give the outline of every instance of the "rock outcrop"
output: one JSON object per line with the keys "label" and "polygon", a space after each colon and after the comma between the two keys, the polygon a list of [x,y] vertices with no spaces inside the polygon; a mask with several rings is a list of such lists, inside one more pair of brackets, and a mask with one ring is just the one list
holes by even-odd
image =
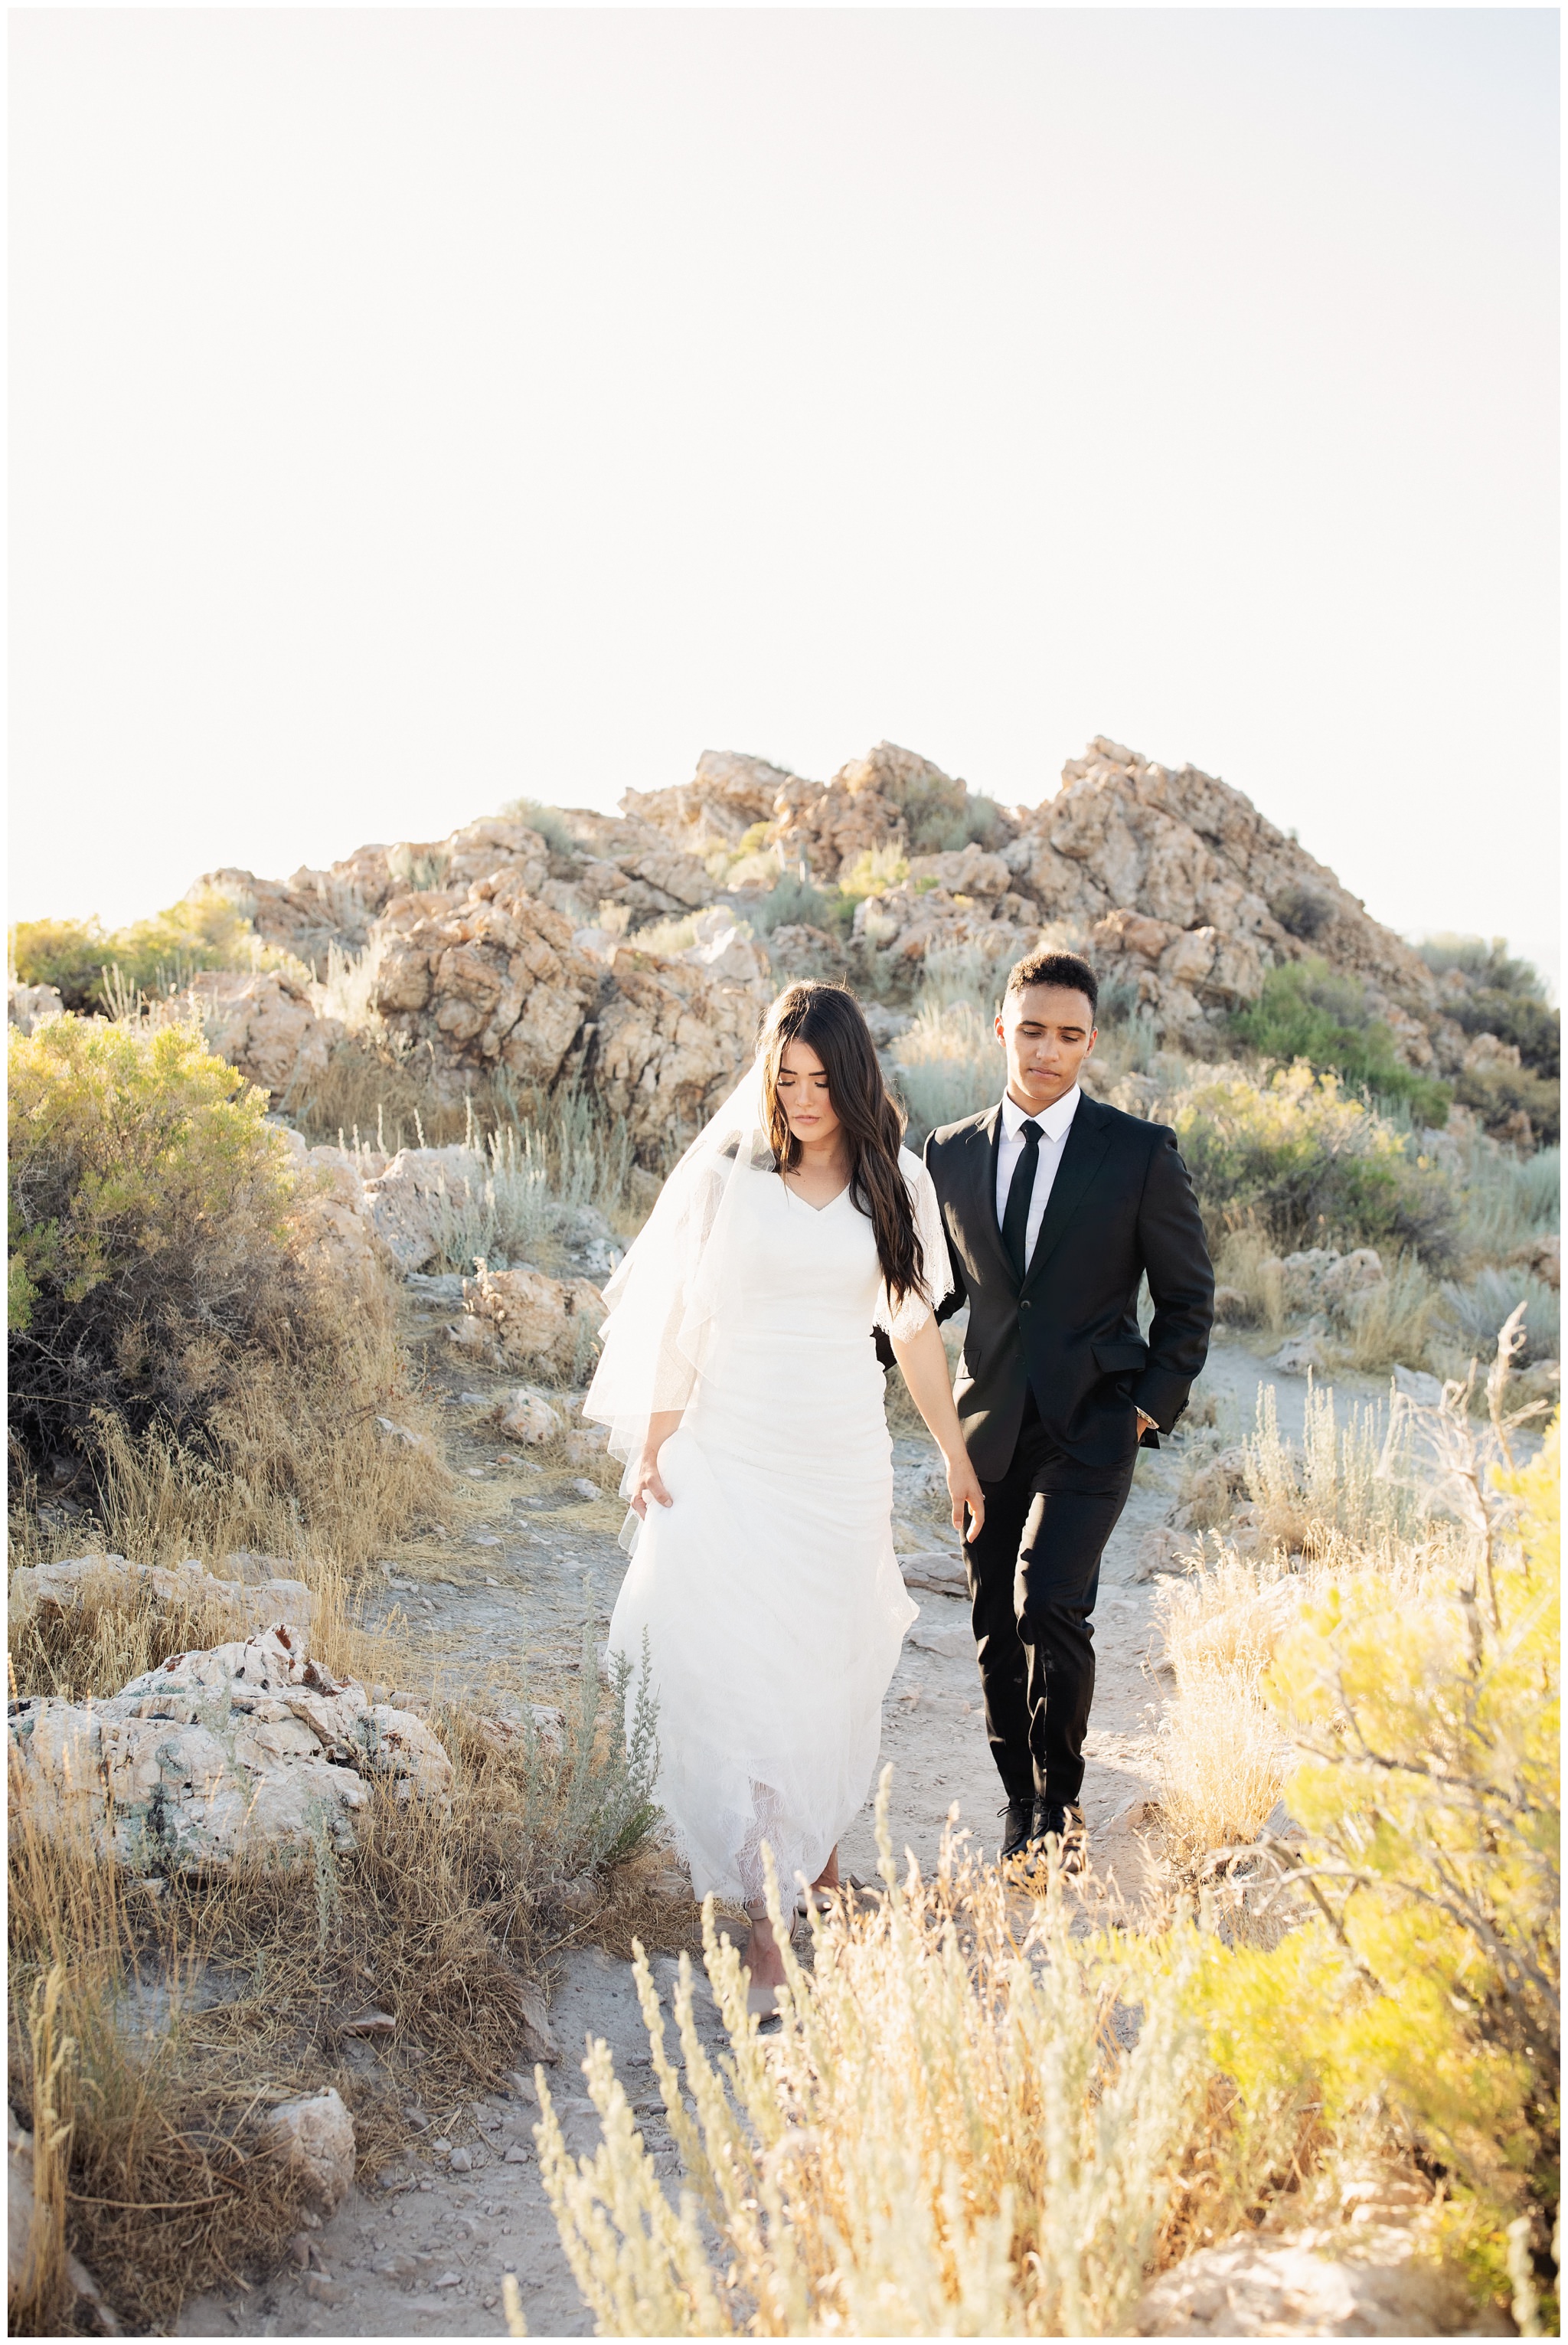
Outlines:
{"label": "rock outcrop", "polygon": [[272,970],[249,975],[226,971],[202,971],[193,977],[189,989],[212,1046],[252,1082],[268,1091],[276,1104],[295,1086],[325,1071],[334,1047],[346,1031],[340,1020],[319,1014],[306,984],[285,971]]}
{"label": "rock outcrop", "polygon": [[471,883],[466,894],[430,890],[393,898],[378,926],[371,1007],[405,1049],[427,1044],[433,1066],[460,1095],[461,1078],[504,1069],[523,1082],[549,1085],[559,1073],[599,991],[600,969],[572,941],[572,923],[527,889],[528,867],[504,862]]}
{"label": "rock outcrop", "polygon": [[453,1773],[447,1754],[420,1718],[370,1700],[358,1680],[340,1681],[308,1656],[301,1635],[280,1623],[245,1640],[179,1655],[128,1683],[116,1697],[81,1703],[38,1696],[11,1705],[11,1800],[46,1837],[74,1836],[100,1857],[138,1873],[221,1871],[261,1851],[302,1862],[323,1842],[343,1849],[354,1844],[353,1817],[369,1799],[368,1780],[389,1779],[400,1798],[445,1798]]}
{"label": "rock outcrop", "polygon": [[626,1120],[633,1145],[644,1162],[657,1162],[673,1136],[695,1130],[732,1088],[752,1056],[764,1012],[775,989],[760,949],[749,946],[749,976],[714,974],[703,961],[652,954],[639,949],[633,941],[616,949],[609,964],[605,1001],[597,1019],[587,1073],[604,1105]]}
{"label": "rock outcrop", "polygon": [[173,1568],[138,1564],[116,1554],[93,1554],[15,1570],[10,1584],[9,1603],[14,1621],[42,1614],[70,1618],[96,1608],[121,1609],[147,1607],[161,1614],[197,1614],[242,1629],[281,1623],[291,1632],[308,1632],[314,1618],[315,1599],[306,1583],[290,1578],[269,1578],[257,1585],[218,1578],[193,1558]]}
{"label": "rock outcrop", "polygon": [[[234,870],[204,877],[246,907],[263,939],[323,969],[328,949],[364,955],[354,987],[305,989],[296,973],[203,977],[197,987],[219,1046],[277,1098],[325,1065],[343,1029],[329,1011],[353,998],[384,1045],[420,1059],[438,1094],[454,1102],[488,1073],[539,1089],[579,1080],[628,1121],[640,1161],[652,1166],[708,1112],[750,1054],[762,1009],[787,975],[849,975],[864,990],[905,992],[932,952],[963,953],[994,972],[1046,937],[1088,951],[1113,1015],[1141,1011],[1159,1039],[1189,1051],[1213,1045],[1215,1025],[1257,995],[1270,968],[1312,954],[1358,979],[1406,1062],[1441,1073],[1505,1069],[1516,1046],[1466,1030],[1459,1017],[1472,981],[1457,969],[1441,977],[1239,791],[1189,765],[1170,768],[1099,736],[1039,807],[1005,810],[918,755],[885,741],[819,783],[752,756],[705,751],[689,785],[624,795],[620,815],[531,808],[470,824],[441,842],[365,848],[340,864],[276,884]],[[750,934],[746,912],[782,878],[855,895],[852,934],[785,919],[764,946]],[[687,948],[640,931],[695,912],[699,935]]]}
{"label": "rock outcrop", "polygon": [[653,792],[626,791],[621,802],[623,812],[646,823],[682,846],[694,858],[703,858],[716,848],[736,848],[750,832],[773,821],[779,797],[798,778],[761,758],[733,752],[703,751],[692,783]]}

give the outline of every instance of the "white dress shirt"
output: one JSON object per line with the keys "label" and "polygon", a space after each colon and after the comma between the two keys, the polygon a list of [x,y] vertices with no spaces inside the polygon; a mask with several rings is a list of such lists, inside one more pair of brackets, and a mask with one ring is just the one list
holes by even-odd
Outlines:
{"label": "white dress shirt", "polygon": [[1032,1258],[1051,1191],[1059,1165],[1067,1136],[1082,1094],[1076,1084],[1048,1109],[1033,1116],[1006,1093],[1002,1105],[1002,1127],[997,1152],[996,1205],[998,1230],[1003,1224],[1014,1170],[1026,1143],[1021,1129],[1026,1121],[1037,1122],[1041,1132],[1033,1191],[1027,1218],[1025,1262],[1027,1266]]}

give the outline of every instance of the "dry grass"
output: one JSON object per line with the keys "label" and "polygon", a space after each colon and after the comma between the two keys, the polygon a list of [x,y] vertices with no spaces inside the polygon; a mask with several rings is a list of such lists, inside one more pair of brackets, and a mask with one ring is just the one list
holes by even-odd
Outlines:
{"label": "dry grass", "polygon": [[1263,1538],[1271,1548],[1320,1558],[1345,1542],[1376,1548],[1417,1534],[1425,1515],[1421,1497],[1409,1475],[1409,1435],[1401,1422],[1389,1433],[1381,1406],[1351,1405],[1341,1426],[1332,1387],[1319,1386],[1309,1377],[1302,1442],[1299,1446],[1280,1435],[1274,1386],[1259,1387],[1255,1431],[1245,1446],[1247,1481]]}
{"label": "dry grass", "polygon": [[1336,1358],[1350,1367],[1374,1372],[1399,1365],[1418,1369],[1428,1368],[1442,1302],[1441,1290],[1416,1255],[1403,1251],[1384,1264],[1385,1276],[1380,1284],[1350,1299],[1332,1346]]}
{"label": "dry grass", "polygon": [[658,2080],[686,2180],[678,2208],[667,2198],[602,2044],[585,2065],[605,2140],[593,2158],[571,2159],[546,2098],[541,2169],[578,2284],[603,2335],[1120,2335],[1148,2277],[1190,2246],[1233,2230],[1293,2156],[1297,2124],[1259,2112],[1249,2124],[1209,2064],[1202,2029],[1182,2016],[1179,1978],[1139,1967],[1125,1939],[1084,1936],[1061,1893],[1041,1901],[1022,1940],[1014,1933],[1004,1887],[948,1843],[936,1882],[895,1875],[886,1833],[885,1778],[879,1822],[886,1897],[814,1928],[814,1968],[788,1960],[788,2002],[780,2035],[762,2039],[747,2018],[741,1958],[709,1920],[706,1966],[731,2035],[731,2056],[710,2063],[693,2026],[691,1973],[683,1964],[674,2009],[684,2075],[665,2053],[665,2025],[645,1963],[636,1974]]}
{"label": "dry grass", "polygon": [[1230,1323],[1261,1328],[1272,1335],[1283,1335],[1287,1321],[1283,1278],[1279,1266],[1278,1248],[1266,1232],[1249,1221],[1223,1232],[1215,1248],[1216,1285],[1229,1290],[1237,1300],[1229,1304],[1225,1315]]}
{"label": "dry grass", "polygon": [[[562,1751],[547,1751],[529,1729],[508,1749],[495,1748],[455,1688],[420,1702],[455,1765],[450,1811],[440,1819],[373,1786],[349,1855],[319,1849],[303,1864],[248,1863],[226,1875],[137,1884],[96,1860],[88,1845],[41,1838],[19,1808],[10,1842],[12,2074],[16,2104],[47,2122],[47,2066],[27,2029],[33,2002],[52,1977],[55,2043],[69,2040],[68,2238],[125,2320],[167,2330],[187,2294],[275,2266],[299,2218],[297,2186],[262,2148],[260,2122],[275,2101],[332,2083],[355,2111],[362,2172],[372,2173],[400,2140],[400,2106],[416,2097],[449,2134],[472,2132],[471,2101],[524,2057],[524,1983],[547,1972],[554,1945],[588,1929],[618,1944],[638,1929],[673,1945],[690,1936],[691,1901],[671,1897],[644,1846],[653,1814],[636,1758],[623,1759],[619,1705],[600,1685],[588,1644]],[[109,1592],[72,1616],[38,1615],[13,1629],[12,1680],[21,1692],[110,1693],[137,1668],[234,1628],[199,1599],[171,1608]],[[339,1675],[359,1675],[377,1698],[430,1679],[429,1642],[394,1612],[386,1627],[367,1624],[341,1570],[306,1564],[319,1599],[311,1650]],[[396,2031],[371,2052],[341,2032],[369,2005],[392,2015]]]}
{"label": "dry grass", "polygon": [[1205,1547],[1197,1572],[1185,1579],[1163,1581],[1158,1595],[1166,1656],[1177,1689],[1159,1727],[1161,1820],[1168,1851],[1182,1870],[1200,1870],[1211,1852],[1254,1840],[1280,1795],[1286,1775],[1286,1750],[1262,1687],[1276,1639],[1295,1615],[1301,1582],[1277,1562],[1258,1566],[1221,1548],[1211,1565]]}
{"label": "dry grass", "polygon": [[[450,1480],[433,1436],[432,1413],[410,1380],[407,1359],[397,1343],[396,1304],[389,1288],[377,1286],[335,1298],[334,1309],[350,1317],[331,1350],[288,1362],[253,1354],[236,1389],[201,1439],[183,1439],[157,1428],[138,1438],[110,1411],[96,1419],[97,1489],[91,1511],[41,1535],[36,1488],[24,1470],[14,1476],[13,1557],[34,1563],[50,1553],[89,1551],[99,1544],[140,1561],[166,1564],[194,1556],[213,1561],[244,1548],[359,1568],[450,1500]],[[389,1435],[381,1417],[404,1429]]]}
{"label": "dry grass", "polygon": [[391,1155],[405,1147],[444,1146],[465,1140],[475,1119],[491,1124],[503,1120],[504,1110],[491,1083],[481,1080],[466,1094],[440,1081],[434,1053],[430,1046],[402,1055],[363,1033],[339,1043],[326,1066],[305,1076],[280,1101],[282,1111],[312,1144],[364,1145]]}
{"label": "dry grass", "polygon": [[[900,1369],[895,1363],[886,1373],[885,1399],[888,1429],[894,1439],[929,1439],[928,1433]],[[951,1321],[943,1324],[940,1330],[951,1376],[956,1377],[963,1346],[964,1329]]]}

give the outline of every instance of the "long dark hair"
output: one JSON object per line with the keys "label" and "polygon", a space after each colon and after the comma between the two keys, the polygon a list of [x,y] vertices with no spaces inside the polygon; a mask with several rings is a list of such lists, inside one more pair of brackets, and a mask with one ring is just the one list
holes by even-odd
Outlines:
{"label": "long dark hair", "polygon": [[895,1305],[911,1294],[928,1299],[920,1267],[912,1199],[898,1160],[905,1119],[886,1090],[869,1030],[854,996],[842,985],[799,981],[788,987],[771,1006],[760,1045],[764,1061],[764,1112],[770,1142],[781,1174],[796,1169],[801,1152],[779,1099],[777,1085],[783,1052],[795,1040],[814,1050],[827,1074],[830,1101],[844,1130],[849,1151],[851,1201],[872,1220],[882,1274]]}

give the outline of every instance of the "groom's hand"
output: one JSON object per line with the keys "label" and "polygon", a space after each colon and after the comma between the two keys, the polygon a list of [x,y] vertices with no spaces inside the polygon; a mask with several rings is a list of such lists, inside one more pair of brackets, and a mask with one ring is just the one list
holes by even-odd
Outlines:
{"label": "groom's hand", "polygon": [[[985,1500],[981,1487],[966,1453],[946,1461],[946,1480],[952,1505],[951,1524],[966,1541],[976,1536],[983,1526],[985,1512]],[[966,1508],[972,1519],[970,1529],[965,1529]]]}

